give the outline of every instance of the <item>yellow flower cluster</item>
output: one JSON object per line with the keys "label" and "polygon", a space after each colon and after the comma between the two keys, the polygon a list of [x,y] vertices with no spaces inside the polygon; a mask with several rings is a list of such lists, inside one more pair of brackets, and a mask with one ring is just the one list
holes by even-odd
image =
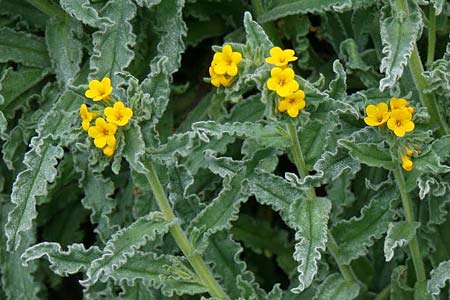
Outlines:
{"label": "yellow flower cluster", "polygon": [[299,113],[306,105],[304,92],[300,88],[299,84],[295,79],[295,73],[293,69],[289,67],[288,63],[297,60],[294,50],[289,49],[283,50],[278,47],[273,47],[270,51],[270,57],[266,58],[266,62],[275,66],[271,69],[271,76],[267,82],[267,87],[268,89],[277,93],[277,95],[281,97],[278,101],[277,108],[279,112],[287,112],[288,115],[293,118],[297,117]]}
{"label": "yellow flower cluster", "polygon": [[233,52],[231,45],[225,45],[221,52],[215,53],[210,67],[209,68],[209,72],[211,79],[211,84],[217,87],[223,86],[226,87],[230,86],[234,77],[238,74],[238,66],[242,59],[242,54],[239,52]]}
{"label": "yellow flower cluster", "polygon": [[415,127],[414,123],[412,120],[414,109],[412,106],[408,106],[408,100],[401,98],[391,98],[390,103],[389,103],[391,111],[390,112],[387,104],[382,102],[375,105],[367,105],[366,110],[367,117],[364,118],[365,123],[370,126],[380,126],[386,123],[388,128],[393,131],[395,135],[399,137],[404,137],[405,133],[413,131]]}
{"label": "yellow flower cluster", "polygon": [[[82,129],[88,132],[89,136],[94,139],[94,143],[97,148],[101,149],[106,156],[111,157],[114,153],[117,141],[115,135],[119,127],[127,125],[133,115],[133,111],[129,108],[125,106],[123,102],[117,100],[112,107],[108,106],[102,111],[105,118],[99,117],[95,119],[95,125],[91,127],[91,121],[100,113],[96,112],[90,112],[85,104],[80,105],[80,116],[82,120]],[[103,78],[102,81],[94,80],[90,81],[89,85],[89,89],[85,92],[85,96],[95,101],[103,100],[104,103],[108,105],[111,98],[112,89],[110,78]]]}

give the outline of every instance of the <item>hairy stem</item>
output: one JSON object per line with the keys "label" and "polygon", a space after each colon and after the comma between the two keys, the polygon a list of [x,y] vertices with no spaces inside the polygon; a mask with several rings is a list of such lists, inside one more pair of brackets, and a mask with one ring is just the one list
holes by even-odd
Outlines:
{"label": "hairy stem", "polygon": [[[450,129],[443,114],[442,115],[442,110],[439,106],[433,93],[427,94],[424,92],[428,85],[425,79],[422,74],[424,71],[423,65],[420,57],[416,43],[414,45],[413,51],[409,60],[409,68],[411,73],[417,90],[419,94],[420,100],[423,106],[427,107],[431,117],[431,122],[438,128],[437,131],[439,135],[445,135],[450,133]],[[407,0],[397,0],[402,8],[405,14],[409,15],[409,9]]]}
{"label": "hairy stem", "polygon": [[64,18],[66,15],[63,9],[49,0],[27,0],[29,3],[41,11],[50,16],[53,17],[55,16]]}
{"label": "hairy stem", "polygon": [[[303,178],[308,175],[308,171],[298,137],[297,131],[294,124],[290,123],[287,125],[287,129],[292,142],[291,155],[292,155],[299,174]],[[345,281],[350,282],[354,282],[359,283],[350,265],[342,264],[338,258],[339,248],[332,235],[329,230],[327,234],[328,238],[327,247],[330,252],[334,258],[343,277]],[[307,201],[316,201],[316,194],[314,188],[309,188],[306,190],[307,194]]]}
{"label": "hairy stem", "polygon": [[429,5],[429,12],[428,39],[428,45],[427,60],[426,64],[428,70],[429,69],[434,60],[435,53],[436,39],[436,20],[435,9],[433,5]]}
{"label": "hairy stem", "polygon": [[[200,255],[194,253],[194,247],[185,234],[179,224],[176,223],[170,227],[170,233],[183,253],[189,261],[193,268],[208,290],[211,296],[221,299],[230,299],[213,276],[211,271]],[[170,221],[176,218],[161,184],[152,162],[149,159],[145,164],[149,171],[146,175],[151,187],[158,205],[165,217]]]}
{"label": "hairy stem", "polygon": [[[406,189],[406,185],[405,181],[400,164],[397,163],[397,165],[393,172],[396,182],[399,188],[403,207],[404,208],[406,221],[408,224],[412,224],[414,221],[414,216],[413,212],[412,203],[409,197],[408,193]],[[419,285],[423,285],[426,281],[426,275],[424,265],[422,259],[418,241],[417,236],[413,236],[415,237],[409,242],[409,247],[412,258],[417,280]]]}

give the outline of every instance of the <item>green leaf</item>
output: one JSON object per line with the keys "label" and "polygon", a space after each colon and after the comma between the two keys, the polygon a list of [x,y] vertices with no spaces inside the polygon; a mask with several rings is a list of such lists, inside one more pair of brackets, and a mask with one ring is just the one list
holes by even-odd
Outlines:
{"label": "green leaf", "polygon": [[402,19],[393,12],[389,12],[389,5],[387,5],[382,9],[381,29],[381,37],[383,45],[383,52],[384,56],[381,62],[380,70],[387,75],[380,82],[380,89],[391,88],[394,86],[403,73],[404,68],[407,64],[417,40],[418,39],[422,29],[422,16],[420,10],[415,6],[410,7],[411,11],[409,14]]}
{"label": "green leaf", "polygon": [[124,132],[124,144],[123,155],[130,165],[133,170],[142,174],[146,174],[147,170],[143,164],[141,163],[141,159],[145,152],[145,145],[142,134],[141,129],[136,122],[132,122],[129,126]]}
{"label": "green leaf", "polygon": [[23,32],[15,31],[8,28],[2,28],[0,31],[0,62],[3,63],[10,61],[23,64],[23,65],[35,67],[46,68],[50,67],[50,62],[46,46],[44,41],[42,38]]}
{"label": "green leaf", "polygon": [[173,293],[177,293],[178,295],[187,294],[193,295],[207,292],[207,290],[195,273],[186,266],[186,261],[184,258],[168,255],[164,255],[158,256],[154,253],[149,252],[147,253],[137,252],[133,255],[128,257],[127,261],[107,276],[112,279],[117,283],[125,282],[129,285],[135,284],[138,281],[142,280],[143,284],[148,287],[161,288],[164,295],[172,297]]}
{"label": "green leaf", "polygon": [[258,202],[264,205],[270,205],[274,211],[279,212],[284,221],[289,224],[290,219],[289,214],[290,205],[300,198],[304,199],[305,197],[304,192],[293,185],[281,177],[272,174],[266,171],[259,169],[257,169],[255,173],[247,179],[249,190],[256,198]]}
{"label": "green leaf", "polygon": [[207,142],[209,141],[209,136],[213,136],[220,139],[224,135],[228,135],[256,140],[254,141],[266,147],[277,147],[284,148],[290,146],[290,140],[282,128],[275,125],[264,125],[257,123],[244,122],[242,123],[237,122],[233,123],[227,123],[223,124],[212,121],[206,121],[204,122],[200,122],[194,123],[192,127],[194,132],[198,134],[201,139]]}
{"label": "green leaf", "polygon": [[439,295],[440,293],[440,289],[444,288],[446,284],[446,282],[450,280],[450,261],[444,261],[439,264],[439,266],[432,270],[430,274],[431,278],[428,280],[427,284],[427,288],[430,294],[432,295],[433,299],[440,299]]}
{"label": "green leaf", "polygon": [[407,300],[414,299],[414,289],[408,286],[406,282],[407,278],[407,270],[406,266],[399,266],[394,269],[391,277],[390,300]]}
{"label": "green leaf", "polygon": [[435,9],[435,13],[436,15],[440,15],[445,7],[446,3],[446,1],[444,0],[430,0],[430,3],[433,4],[433,5]]}
{"label": "green leaf", "polygon": [[97,27],[97,28],[109,25],[112,25],[112,21],[110,19],[101,17],[99,16],[97,11],[92,7],[90,5],[89,0],[59,0],[60,4],[63,9],[70,15],[83,23],[93,27]]}
{"label": "green leaf", "polygon": [[355,8],[372,4],[372,1],[366,0],[305,0],[301,1],[291,0],[272,0],[265,10],[266,12],[258,18],[258,21],[263,23],[281,18],[289,15],[313,13],[321,13],[327,11],[338,10],[340,11],[349,9],[353,7]]}
{"label": "green leaf", "polygon": [[126,263],[128,257],[132,256],[137,250],[148,242],[154,240],[157,236],[168,232],[171,222],[167,221],[162,213],[158,212],[153,212],[145,216],[140,218],[126,228],[120,230],[113,234],[111,238],[106,244],[101,257],[93,261],[86,273],[87,277],[83,284],[94,283],[99,279],[103,281],[110,276],[111,273],[122,265]]}
{"label": "green leaf", "polygon": [[87,249],[86,250],[84,244],[75,244],[69,245],[66,251],[63,251],[60,244],[52,242],[43,242],[28,248],[21,256],[25,266],[30,262],[45,256],[50,264],[50,269],[57,274],[61,276],[66,276],[80,272],[85,272],[93,261],[101,256],[101,251],[97,246],[93,246]]}
{"label": "green leaf", "polygon": [[19,173],[14,183],[10,201],[15,205],[8,216],[8,221],[5,227],[5,231],[7,238],[7,245],[8,251],[16,251],[20,245],[21,239],[21,233],[31,229],[33,219],[37,216],[36,207],[36,196],[46,196],[48,182],[53,182],[57,173],[56,167],[59,158],[60,160],[64,153],[62,147],[52,145],[50,140],[46,139],[42,140],[34,140],[33,147],[25,156],[24,162],[26,169]]}
{"label": "green leaf", "polygon": [[157,299],[148,287],[147,287],[138,280],[136,280],[133,286],[123,286],[123,288],[124,292],[120,294],[120,300],[155,300]]}
{"label": "green leaf", "polygon": [[245,12],[244,17],[244,26],[246,33],[247,45],[253,53],[258,52],[263,55],[263,58],[269,55],[269,51],[273,46],[273,44],[268,37],[261,26],[253,20],[251,15],[249,12]]}
{"label": "green leaf", "polygon": [[314,300],[351,300],[357,297],[359,292],[359,287],[357,283],[345,281],[342,275],[334,273],[328,276],[326,280],[320,285],[313,299]]}
{"label": "green leaf", "polygon": [[[20,256],[25,250],[28,247],[35,242],[35,233],[31,231],[28,231],[23,234],[23,238],[17,250],[18,251],[9,252],[5,250],[7,249],[5,231],[0,231],[0,243],[1,249],[0,254],[1,280],[2,290],[6,295],[7,300],[24,299],[37,300],[40,298],[36,295],[40,289],[40,286],[32,274],[37,270],[37,263],[32,263],[26,267],[22,265],[22,261]],[[0,194],[1,207],[0,224],[3,229],[8,218],[6,217],[12,206],[12,204],[7,202],[3,194]]]}
{"label": "green leaf", "polygon": [[336,75],[336,78],[331,81],[328,88],[327,92],[330,97],[334,99],[341,100],[346,97],[347,93],[346,92],[347,87],[346,82],[346,73],[342,65],[339,61],[340,60],[335,60],[333,64],[333,70]]}
{"label": "green leaf", "polygon": [[342,139],[338,141],[339,144],[348,149],[351,156],[352,157],[360,162],[372,167],[381,167],[387,169],[393,169],[395,166],[390,154],[388,150],[381,150],[376,144],[372,143],[355,143],[349,140]]}
{"label": "green leaf", "polygon": [[[126,81],[116,73],[123,72],[130,63],[134,57],[134,52],[129,48],[134,46],[136,37],[132,30],[130,20],[136,15],[136,6],[129,0],[112,0],[107,3],[103,9],[101,15],[111,20],[113,24],[109,26],[102,27],[102,29],[94,33],[92,37],[94,46],[93,53],[90,59],[90,64],[91,72],[89,79],[95,79],[100,80],[105,77],[109,77],[114,87],[120,91],[119,86]],[[120,93],[120,97],[125,96]]]}
{"label": "green leaf", "polygon": [[42,69],[33,67],[22,67],[17,70],[9,69],[5,70],[1,81],[0,92],[3,97],[4,102],[0,104],[1,111],[5,113],[8,119],[12,119],[18,109],[22,108],[24,104],[24,99],[28,98],[31,94],[35,92],[35,87],[39,86],[38,84],[47,76],[48,72]]}
{"label": "green leaf", "polygon": [[370,203],[361,210],[361,216],[342,221],[332,228],[332,233],[340,249],[338,256],[340,261],[345,264],[349,264],[353,260],[367,253],[368,248],[373,244],[375,239],[379,239],[387,230],[389,225],[393,218],[394,214],[391,207],[391,203],[398,198],[398,194],[396,190],[391,187],[381,191],[371,199]]}
{"label": "green leaf", "polygon": [[48,24],[46,30],[46,41],[53,68],[55,71],[60,86],[65,87],[70,85],[80,70],[80,65],[82,58],[82,43],[75,37],[82,32],[82,27],[79,23],[67,17],[63,19],[51,19]]}
{"label": "green leaf", "polygon": [[318,270],[318,262],[321,257],[320,251],[324,251],[326,247],[328,227],[327,225],[331,208],[331,202],[325,198],[318,198],[314,200],[302,198],[296,200],[291,209],[291,214],[292,222],[297,230],[295,237],[297,242],[295,246],[294,258],[299,264],[297,268],[299,284],[299,286],[291,290],[294,293],[299,293],[309,286],[310,286]]}
{"label": "green leaf", "polygon": [[384,244],[384,250],[386,261],[390,261],[394,255],[394,250],[396,247],[400,247],[404,246],[408,243],[415,237],[417,229],[420,227],[420,223],[418,222],[409,223],[405,221],[400,222],[391,222],[388,227],[387,234]]}

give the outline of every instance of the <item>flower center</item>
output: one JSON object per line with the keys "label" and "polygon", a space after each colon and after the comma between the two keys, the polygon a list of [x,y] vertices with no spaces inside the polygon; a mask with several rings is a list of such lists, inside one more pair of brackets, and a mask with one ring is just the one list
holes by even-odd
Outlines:
{"label": "flower center", "polygon": [[398,127],[402,126],[401,125],[401,121],[396,121],[397,128]]}
{"label": "flower center", "polygon": [[382,116],[378,116],[377,120],[378,122],[382,122],[383,119]]}
{"label": "flower center", "polygon": [[109,130],[105,128],[103,130],[103,135],[108,136],[109,134]]}

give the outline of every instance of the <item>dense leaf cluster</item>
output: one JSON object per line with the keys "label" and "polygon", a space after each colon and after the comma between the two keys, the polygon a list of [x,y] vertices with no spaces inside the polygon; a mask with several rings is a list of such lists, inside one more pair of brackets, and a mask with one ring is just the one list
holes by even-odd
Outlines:
{"label": "dense leaf cluster", "polygon": [[[186,0],[0,0],[0,226],[0,272],[1,280],[0,299],[159,299],[258,300],[447,299],[450,293],[446,285],[450,277],[450,217],[450,137],[448,103],[450,88],[449,4],[442,0]],[[78,107],[88,101],[84,96],[89,80],[111,77],[115,97],[125,102],[134,112],[129,124],[118,133],[114,157],[104,156],[82,130]],[[277,112],[277,97],[266,85],[272,67],[264,61],[273,45],[294,49],[299,59],[292,64],[307,105],[296,119]],[[368,127],[363,123],[365,105],[388,101],[392,97],[406,97],[415,110],[415,130],[398,139],[384,128]],[[225,42],[243,55],[238,72],[230,87],[211,87],[206,77],[214,50],[219,51]],[[414,168],[409,172],[402,171],[399,154],[405,146],[413,149]]]}

